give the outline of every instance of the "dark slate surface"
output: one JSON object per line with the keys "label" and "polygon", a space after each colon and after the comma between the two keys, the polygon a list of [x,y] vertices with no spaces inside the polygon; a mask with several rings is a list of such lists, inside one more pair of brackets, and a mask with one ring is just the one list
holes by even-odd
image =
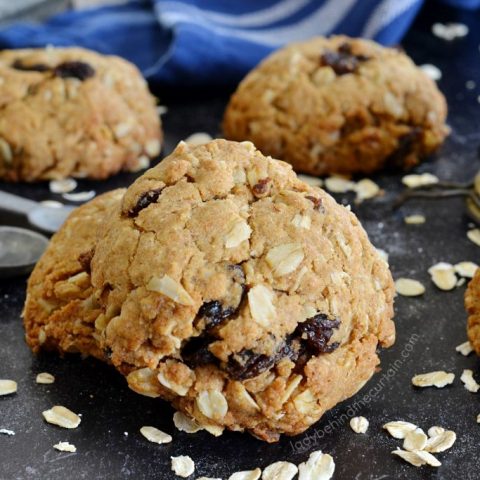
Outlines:
{"label": "dark slate surface", "polygon": [[[354,208],[368,231],[374,244],[388,251],[394,277],[407,276],[422,280],[428,289],[422,298],[397,298],[396,303],[397,343],[392,349],[381,353],[382,369],[359,394],[335,408],[305,434],[293,439],[285,438],[278,444],[267,445],[245,434],[226,433],[219,439],[204,433],[189,435],[175,431],[172,422],[172,409],[161,401],[141,397],[128,390],[123,379],[112,369],[96,361],[70,357],[62,360],[53,355],[33,356],[24,343],[20,314],[24,298],[26,277],[0,283],[0,377],[18,380],[19,388],[17,395],[0,398],[0,427],[15,430],[16,436],[0,435],[0,479],[109,479],[113,478],[174,479],[170,466],[170,455],[189,454],[197,462],[196,476],[225,477],[237,470],[263,467],[276,460],[304,461],[312,450],[320,449],[333,455],[336,463],[335,479],[479,479],[480,428],[475,418],[480,412],[480,397],[465,390],[459,380],[463,368],[472,368],[480,381],[479,360],[473,355],[466,358],[455,352],[455,346],[465,341],[464,286],[450,292],[440,292],[430,283],[427,268],[438,261],[479,261],[479,249],[465,237],[469,221],[464,213],[462,200],[415,201],[394,212],[391,205],[401,189],[401,174],[379,175],[375,180],[385,189],[386,195]],[[418,172],[431,171],[446,180],[468,180],[480,166],[477,151],[480,141],[480,117],[477,97],[480,93],[480,16],[472,13],[457,17],[453,11],[429,6],[403,44],[418,64],[433,63],[441,68],[444,78],[438,83],[448,98],[453,133],[436,157],[417,168]],[[218,92],[164,92],[163,101],[170,109],[164,120],[167,139],[166,152],[179,140],[196,131],[217,133],[226,95]],[[431,425],[440,425],[458,432],[458,440],[451,450],[437,455],[443,464],[438,470],[426,467],[416,469],[388,453],[401,444],[380,429],[384,422],[397,419],[412,421],[427,430]],[[41,412],[55,404],[61,404],[83,414],[81,426],[72,432],[43,423]],[[432,389],[415,390],[409,383],[413,374],[438,369],[453,371],[457,377],[454,384],[442,390]],[[470,25],[470,35],[448,44],[429,33],[433,21],[460,21]],[[174,435],[173,444],[161,446],[149,443],[137,432],[142,425],[154,425]],[[371,421],[367,435],[354,435],[345,421],[352,413],[352,407]],[[50,196],[46,185],[24,186],[0,186],[39,200]],[[101,191],[130,183],[132,176],[120,175],[107,182],[93,184],[96,190]],[[425,213],[428,223],[418,226],[406,226],[402,216],[412,213]],[[66,439],[78,447],[77,454],[56,452],[51,445]],[[58,378],[54,385],[36,385],[35,374],[49,371]],[[19,223],[10,215],[1,215],[2,223]],[[478,86],[469,91],[465,85],[468,80],[475,80]],[[338,200],[351,201],[349,196]]]}

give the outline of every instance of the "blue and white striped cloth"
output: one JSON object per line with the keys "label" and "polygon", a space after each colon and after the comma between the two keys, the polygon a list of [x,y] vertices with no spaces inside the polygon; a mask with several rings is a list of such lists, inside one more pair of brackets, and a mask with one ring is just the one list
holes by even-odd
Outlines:
{"label": "blue and white striped cloth", "polygon": [[[287,43],[315,36],[336,33],[372,38],[386,45],[399,42],[424,0],[176,0],[137,0],[86,10],[65,12],[52,18],[44,24],[13,24],[0,32],[0,48],[39,47],[47,45],[66,46],[75,45],[93,49],[103,53],[120,55],[137,64],[149,81],[173,85],[213,85],[235,83],[248,71],[273,50]],[[455,2],[472,3],[480,0],[449,0]]]}

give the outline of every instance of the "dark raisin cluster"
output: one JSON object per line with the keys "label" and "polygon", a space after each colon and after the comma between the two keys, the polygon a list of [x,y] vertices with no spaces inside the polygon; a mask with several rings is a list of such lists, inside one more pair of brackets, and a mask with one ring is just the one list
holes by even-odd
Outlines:
{"label": "dark raisin cluster", "polygon": [[[284,358],[288,358],[295,362],[298,369],[302,368],[309,359],[313,356],[334,351],[339,345],[337,341],[329,345],[334,330],[340,326],[340,320],[332,319],[323,314],[318,314],[300,323],[292,334],[283,342],[274,355],[269,356],[256,353],[248,348],[231,356],[224,366],[209,350],[209,345],[217,339],[208,333],[190,340],[182,350],[182,357],[186,364],[192,368],[207,364],[214,364],[227,371],[231,378],[238,380],[243,380],[255,377],[271,368]],[[230,309],[223,310],[219,301],[212,301],[203,305],[199,312],[199,316],[215,319],[213,323],[217,325],[236,312],[230,313]]]}
{"label": "dark raisin cluster", "polygon": [[305,350],[313,355],[317,355],[323,353],[330,353],[338,347],[338,343],[337,342],[327,345],[333,334],[333,330],[338,328],[340,324],[340,321],[336,319],[330,319],[324,314],[318,314],[303,322],[299,323],[293,335],[294,337],[299,338]]}
{"label": "dark raisin cluster", "polygon": [[223,309],[221,302],[215,300],[204,303],[200,308],[197,317],[205,319],[205,326],[206,330],[209,330],[220,324],[222,322],[229,317],[232,316],[235,311],[234,307],[228,307]]}
{"label": "dark raisin cluster", "polygon": [[424,130],[420,127],[412,127],[410,131],[398,139],[398,145],[394,152],[388,157],[386,161],[386,165],[393,168],[398,168],[403,166],[404,160],[406,157],[412,153],[415,146],[421,139]]}
{"label": "dark raisin cluster", "polygon": [[183,360],[189,367],[193,368],[208,364],[218,364],[218,359],[209,351],[209,345],[216,340],[213,336],[205,335],[199,337],[195,337],[188,341],[182,349],[181,355]]}
{"label": "dark raisin cluster", "polygon": [[262,354],[256,354],[251,350],[247,349],[235,354],[230,357],[226,366],[226,370],[232,378],[239,380],[243,380],[255,377],[271,368],[282,359],[287,357],[295,361],[298,357],[298,346],[291,341],[287,341],[281,346],[273,356],[269,356]]}
{"label": "dark raisin cluster", "polygon": [[331,67],[337,75],[342,75],[350,73],[354,73],[357,69],[360,63],[367,61],[369,58],[363,55],[356,55],[352,53],[352,46],[348,43],[343,43],[338,49],[338,51],[331,51],[329,50],[322,54],[321,59],[322,65]]}
{"label": "dark raisin cluster", "polygon": [[[181,354],[184,362],[192,368],[210,363],[218,364],[218,360],[209,350],[209,345],[213,342],[217,340],[214,333],[215,328],[229,318],[233,318],[239,311],[243,302],[245,301],[246,289],[242,283],[242,293],[239,304],[236,308],[229,306],[224,308],[223,304],[217,300],[210,301],[203,303],[198,312],[194,321],[196,328],[202,322],[204,322],[203,331],[199,337],[195,337],[188,341],[182,350]],[[237,265],[228,266],[234,273],[240,281],[244,281],[244,274],[241,266]]]}
{"label": "dark raisin cluster", "polygon": [[39,64],[25,65],[22,61],[17,59],[12,65],[15,70],[28,71],[47,72],[52,71],[54,76],[62,78],[76,78],[83,81],[94,76],[95,72],[94,68],[85,62],[73,61],[64,62],[52,69],[48,66],[44,64]]}
{"label": "dark raisin cluster", "polygon": [[12,65],[13,68],[17,70],[26,71],[30,71],[45,72],[51,70],[49,69],[51,68],[44,64],[37,64],[27,65],[23,64],[21,60],[17,59]]}
{"label": "dark raisin cluster", "polygon": [[163,189],[163,188],[156,189],[150,190],[141,194],[135,206],[131,208],[128,212],[128,217],[136,217],[139,213],[139,212],[147,207],[151,204],[157,201]]}
{"label": "dark raisin cluster", "polygon": [[69,62],[64,62],[55,67],[53,71],[55,76],[63,78],[76,78],[83,81],[94,76],[95,75],[95,71],[92,66],[84,62],[76,61],[67,61]]}

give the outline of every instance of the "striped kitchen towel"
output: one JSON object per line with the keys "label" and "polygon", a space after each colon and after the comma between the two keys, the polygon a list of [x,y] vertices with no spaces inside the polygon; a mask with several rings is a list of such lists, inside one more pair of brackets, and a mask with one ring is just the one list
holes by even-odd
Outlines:
{"label": "striped kitchen towel", "polygon": [[214,85],[235,83],[271,51],[287,43],[315,36],[336,33],[372,38],[384,44],[398,43],[420,9],[423,0],[138,0],[116,3],[85,10],[72,10],[58,15],[43,24],[14,24],[0,31],[0,47],[7,48],[78,45],[105,53],[121,55],[137,65],[149,81],[172,85]]}

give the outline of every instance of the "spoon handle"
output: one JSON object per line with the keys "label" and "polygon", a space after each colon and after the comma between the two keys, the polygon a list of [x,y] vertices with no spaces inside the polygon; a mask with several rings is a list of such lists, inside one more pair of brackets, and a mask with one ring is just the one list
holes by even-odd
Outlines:
{"label": "spoon handle", "polygon": [[34,208],[38,207],[38,203],[34,201],[12,194],[5,192],[0,190],[0,209],[6,210],[11,212],[18,213],[26,215]]}

